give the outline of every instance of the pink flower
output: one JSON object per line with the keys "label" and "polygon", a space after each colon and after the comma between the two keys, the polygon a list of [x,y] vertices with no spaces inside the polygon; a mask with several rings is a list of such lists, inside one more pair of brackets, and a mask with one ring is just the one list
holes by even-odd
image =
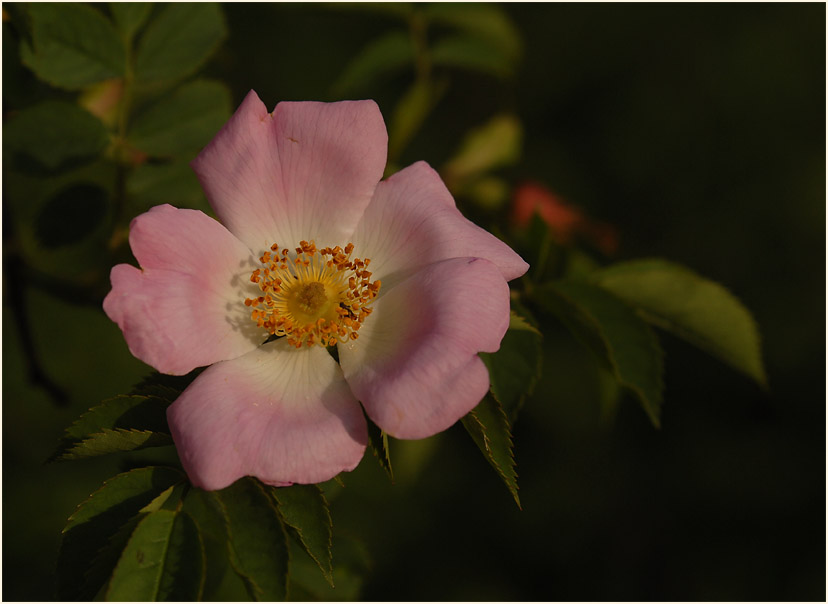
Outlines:
{"label": "pink flower", "polygon": [[[447,429],[477,404],[489,388],[488,372],[476,353],[496,351],[509,323],[509,281],[523,274],[529,266],[505,244],[463,217],[436,172],[420,161],[380,183],[386,160],[387,134],[380,111],[373,100],[335,103],[283,102],[270,113],[252,90],[228,123],[192,163],[220,223],[198,211],[161,205],[133,219],[129,242],[141,269],[121,263],[111,272],[112,290],[104,301],[104,312],[120,326],[132,354],[164,373],[181,374],[209,365],[168,409],[168,420],[183,465],[193,485],[217,490],[248,474],[274,485],[321,482],[357,466],[368,442],[364,412],[390,436],[419,439]],[[325,347],[336,344],[338,364]]]}

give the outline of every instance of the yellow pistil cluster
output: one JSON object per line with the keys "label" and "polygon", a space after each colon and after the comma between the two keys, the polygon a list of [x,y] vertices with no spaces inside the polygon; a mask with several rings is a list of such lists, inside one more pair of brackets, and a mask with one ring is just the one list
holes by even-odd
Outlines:
{"label": "yellow pistil cluster", "polygon": [[253,271],[249,280],[258,285],[262,292],[261,297],[244,299],[245,305],[253,308],[251,315],[253,321],[272,335],[287,337],[287,342],[297,348],[316,345],[326,346],[357,339],[359,329],[371,312],[371,304],[378,294],[381,284],[380,280],[370,281],[371,273],[367,269],[371,259],[350,259],[354,248],[351,242],[343,249],[339,246],[318,249],[313,242],[301,241],[300,246],[295,248],[295,257],[291,257],[288,248],[280,248],[276,243],[258,259],[264,266]]}

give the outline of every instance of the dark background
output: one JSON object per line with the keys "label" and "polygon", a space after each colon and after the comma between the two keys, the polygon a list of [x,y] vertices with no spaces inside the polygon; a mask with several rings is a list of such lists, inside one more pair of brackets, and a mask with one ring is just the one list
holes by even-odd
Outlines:
{"label": "dark background", "polygon": [[[662,429],[656,432],[633,401],[624,399],[613,422],[600,418],[592,359],[558,324],[546,324],[543,378],[514,427],[522,512],[462,430],[456,428],[425,442],[393,444],[396,483],[392,486],[368,457],[332,502],[335,531],[361,538],[374,561],[361,597],[373,600],[825,600],[825,8],[824,4],[504,5],[524,39],[524,58],[516,79],[505,82],[474,73],[454,72],[446,95],[402,157],[403,165],[422,159],[440,167],[468,130],[503,109],[517,112],[525,131],[523,158],[508,176],[540,181],[621,233],[619,259],[663,255],[729,287],[753,311],[762,332],[769,392],[680,341],[664,336],[666,397]],[[130,356],[118,330],[95,305],[71,305],[39,287],[23,292],[35,322],[32,335],[46,372],[70,394],[69,406],[57,409],[45,392],[28,384],[18,328],[7,313],[9,294],[4,280],[3,361],[3,599],[51,599],[59,529],[80,501],[119,468],[117,460],[106,459],[44,466],[63,428],[96,401],[126,390],[148,370]],[[271,109],[280,100],[331,100],[330,85],[365,43],[398,23],[391,16],[339,6],[228,4],[224,6],[230,34],[206,72],[229,83],[237,104],[252,87]],[[387,119],[412,73],[383,78],[372,92]]]}

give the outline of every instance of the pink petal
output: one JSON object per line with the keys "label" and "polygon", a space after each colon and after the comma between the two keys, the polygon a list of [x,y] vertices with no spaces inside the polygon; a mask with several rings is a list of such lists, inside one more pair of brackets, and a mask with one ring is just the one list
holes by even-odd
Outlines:
{"label": "pink petal", "polygon": [[383,284],[381,294],[419,268],[431,263],[449,258],[468,257],[485,258],[496,265],[506,280],[511,280],[525,273],[529,266],[506,244],[468,220],[457,210],[454,200],[437,173],[426,162],[418,162],[399,172],[379,184],[373,199],[362,218],[352,239],[356,245],[355,256],[371,258],[372,279],[379,278]]}
{"label": "pink petal", "polygon": [[492,352],[498,349],[509,323],[509,287],[497,267],[485,259],[459,258],[439,262],[422,269],[377,299],[356,340],[339,346],[341,364],[347,381],[373,421],[393,437],[414,439],[430,436],[449,427],[479,403],[490,386],[488,372],[476,353],[483,351]]}
{"label": "pink petal", "polygon": [[258,254],[275,242],[284,247],[294,248],[301,240],[315,241],[319,247],[346,244],[383,173],[387,151],[387,133],[378,106],[372,101],[351,101],[335,103],[301,102],[281,102],[270,115],[255,92],[251,91],[231,119],[192,163],[210,202],[224,225]]}
{"label": "pink petal", "polygon": [[339,367],[326,350],[316,346],[299,350],[292,348],[282,339],[263,346],[237,359],[216,364],[205,370],[179,397],[169,408],[167,416],[182,463],[193,485],[210,490],[221,489],[243,476],[252,475],[269,484],[314,483],[328,480],[342,471],[350,471],[360,462],[367,443],[367,427],[360,406],[350,391]]}
{"label": "pink petal", "polygon": [[260,345],[267,335],[249,319],[250,309],[244,306],[244,297],[258,295],[255,286],[249,282],[253,260],[247,247],[213,219],[198,211],[177,209],[165,204],[133,219],[130,230],[130,245],[143,270],[124,264],[116,265],[111,272],[112,290],[104,300],[103,307],[107,315],[119,325],[133,355],[165,374],[185,374],[197,367],[240,356]]}

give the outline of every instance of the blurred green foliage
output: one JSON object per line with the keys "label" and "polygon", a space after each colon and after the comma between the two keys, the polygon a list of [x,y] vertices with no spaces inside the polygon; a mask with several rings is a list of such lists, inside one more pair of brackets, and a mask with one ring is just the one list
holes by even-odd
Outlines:
{"label": "blurred green foliage", "polygon": [[[522,512],[459,426],[424,442],[389,442],[395,483],[369,457],[341,485],[325,485],[333,516],[333,591],[323,586],[313,560],[298,551],[298,595],[325,599],[488,600],[820,600],[825,598],[825,346],[825,128],[825,7],[821,5],[247,5],[113,3],[109,5],[3,4],[4,311],[3,318],[4,600],[53,599],[59,531],[75,509],[108,476],[170,455],[145,451],[126,457],[43,465],[73,420],[99,401],[129,390],[150,369],[130,356],[119,331],[100,311],[111,265],[130,258],[125,239],[129,219],[155,204],[170,203],[208,210],[188,163],[252,87],[270,108],[282,100],[376,98],[389,126],[391,170],[423,158],[441,170],[466,214],[493,231],[517,237],[508,219],[509,190],[524,180],[541,181],[589,214],[612,223],[622,233],[619,257],[666,256],[726,285],[753,310],[763,335],[770,393],[676,339],[664,338],[666,393],[658,432],[590,355],[554,318],[539,315],[544,354],[542,376],[513,427]],[[552,273],[606,259],[547,241],[544,269]],[[242,584],[216,586],[230,600],[244,593]],[[152,522],[178,523],[161,508]]]}

